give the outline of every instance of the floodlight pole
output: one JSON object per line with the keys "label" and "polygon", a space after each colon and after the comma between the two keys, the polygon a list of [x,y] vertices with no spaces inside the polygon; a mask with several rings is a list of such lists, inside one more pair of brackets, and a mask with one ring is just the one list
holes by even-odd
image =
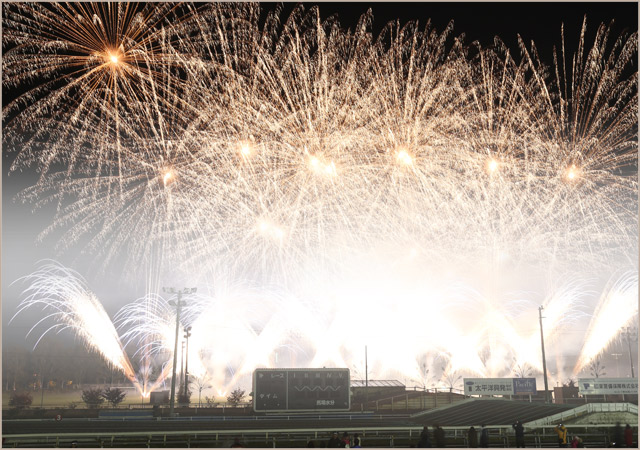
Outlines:
{"label": "floodlight pole", "polygon": [[[634,378],[634,370],[631,343],[632,337],[635,333],[634,334],[635,329],[630,327],[625,327],[624,336],[626,337],[628,345],[630,362],[631,376],[631,378]],[[634,341],[636,340],[635,338]]]}
{"label": "floodlight pole", "polygon": [[546,362],[544,342],[544,338],[542,320],[542,314],[543,306],[539,306],[539,318],[541,338],[542,359],[543,365],[543,374],[545,393],[545,403],[549,403],[548,392],[548,382],[547,375]]}
{"label": "floodlight pole", "polygon": [[368,403],[369,394],[368,383],[368,368],[367,351],[367,347],[365,344],[365,403]]}
{"label": "floodlight pole", "polygon": [[180,380],[180,384],[183,385],[184,379],[184,363],[185,347],[185,343],[184,339],[181,343],[181,363]]}
{"label": "floodlight pole", "polygon": [[176,306],[177,311],[176,316],[176,322],[175,339],[172,370],[172,376],[170,396],[170,411],[169,413],[170,417],[174,417],[175,395],[176,373],[178,343],[179,335],[180,317],[181,307],[187,302],[182,302],[181,298],[183,294],[196,293],[196,288],[186,288],[180,291],[173,288],[163,288],[163,291],[173,294],[177,294],[177,302],[169,301],[169,305]]}
{"label": "floodlight pole", "polygon": [[40,408],[42,409],[43,408],[44,390],[44,369],[41,374],[41,404]]}
{"label": "floodlight pole", "polygon": [[189,375],[188,368],[188,348],[189,338],[191,335],[191,331],[192,327],[190,326],[186,328],[185,329],[185,334],[184,336],[186,341],[185,362],[184,386],[184,392],[188,397],[188,388],[189,384],[188,379]]}

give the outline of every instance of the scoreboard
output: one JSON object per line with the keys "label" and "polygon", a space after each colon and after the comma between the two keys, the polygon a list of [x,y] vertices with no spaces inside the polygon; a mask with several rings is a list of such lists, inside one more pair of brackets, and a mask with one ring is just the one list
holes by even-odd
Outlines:
{"label": "scoreboard", "polygon": [[255,412],[314,411],[348,411],[350,407],[350,376],[349,369],[336,368],[330,369],[324,368],[320,369],[256,369],[253,375],[253,406]]}

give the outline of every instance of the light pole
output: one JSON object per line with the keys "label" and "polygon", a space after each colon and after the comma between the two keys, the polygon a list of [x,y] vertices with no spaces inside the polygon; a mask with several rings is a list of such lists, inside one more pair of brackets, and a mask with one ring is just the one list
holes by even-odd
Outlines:
{"label": "light pole", "polygon": [[368,387],[368,368],[367,351],[367,347],[365,344],[365,402],[368,403],[368,396],[369,392]]}
{"label": "light pole", "polygon": [[[613,356],[614,356],[616,361],[617,373],[618,378],[620,378],[619,358],[619,357],[623,355],[620,353],[614,353],[610,355]],[[624,403],[625,400],[625,394],[622,394],[622,399]]]}
{"label": "light pole", "polygon": [[620,376],[619,361],[619,357],[623,355],[619,353],[614,353],[610,355],[614,357],[616,361],[617,373],[618,379]]}
{"label": "light pole", "polygon": [[190,325],[189,327],[185,328],[185,334],[184,336],[186,341],[185,362],[185,368],[184,389],[184,393],[187,397],[188,395],[188,385],[189,387],[188,378],[189,374],[188,369],[188,346],[189,338],[191,335],[191,331],[192,327]]}
{"label": "light pole", "polygon": [[543,374],[545,393],[545,403],[549,403],[548,392],[548,380],[547,375],[546,362],[544,342],[544,338],[542,320],[542,314],[543,306],[539,306],[539,321],[540,325],[541,343],[542,354],[543,370]]}
{"label": "light pole", "polygon": [[43,369],[41,376],[41,404],[40,408],[42,409],[43,408],[44,390],[44,371]]}
{"label": "light pole", "polygon": [[184,339],[181,343],[181,361],[180,380],[180,384],[182,385],[184,381],[184,370],[185,350],[185,343]]}
{"label": "light pole", "polygon": [[624,330],[623,335],[626,337],[628,345],[630,362],[631,374],[631,378],[634,378],[634,369],[632,355],[631,341],[637,341],[637,329],[630,327],[625,327]]}
{"label": "light pole", "polygon": [[180,314],[181,308],[186,302],[181,301],[182,294],[190,294],[196,292],[196,288],[186,288],[182,290],[176,290],[173,288],[162,288],[165,293],[177,294],[177,302],[171,301],[167,302],[172,306],[176,306],[177,311],[176,316],[176,322],[175,339],[173,359],[171,388],[170,395],[170,417],[174,417],[175,393],[176,372],[177,360],[178,340],[179,336]]}

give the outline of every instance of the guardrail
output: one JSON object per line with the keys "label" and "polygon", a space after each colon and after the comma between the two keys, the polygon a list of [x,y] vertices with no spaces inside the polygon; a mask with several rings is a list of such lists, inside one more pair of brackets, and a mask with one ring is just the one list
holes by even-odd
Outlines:
{"label": "guardrail", "polygon": [[230,446],[233,439],[238,438],[247,444],[258,447],[271,447],[276,448],[280,445],[286,447],[305,447],[310,440],[321,442],[329,439],[333,431],[359,433],[366,446],[393,447],[399,442],[407,446],[412,436],[416,441],[422,427],[361,427],[356,429],[350,428],[324,428],[302,429],[293,428],[269,429],[203,431],[122,432],[94,433],[24,434],[6,435],[3,447],[21,448],[28,447],[68,447],[72,441],[77,441],[79,447],[136,447],[140,446],[150,448],[155,447]]}
{"label": "guardrail", "polygon": [[[66,418],[64,422],[79,422],[113,420],[137,420],[143,418],[159,421],[171,422],[172,421],[237,421],[241,422],[246,421],[272,421],[315,420],[319,421],[334,420],[352,421],[355,420],[387,420],[391,417],[395,420],[400,419],[408,419],[412,417],[410,414],[394,414],[391,416],[369,412],[359,413],[314,414],[306,413],[302,414],[278,413],[250,416],[183,416],[177,415],[174,417],[158,417],[134,415],[127,415],[114,410],[113,414],[97,417],[73,418]],[[21,422],[50,422],[56,420],[52,418],[37,418],[35,419],[4,419],[2,423]]]}
{"label": "guardrail", "polygon": [[577,407],[570,410],[561,412],[547,417],[526,423],[525,425],[529,427],[555,424],[587,414],[605,412],[628,412],[637,415],[638,413],[638,406],[630,403],[589,403]]}
{"label": "guardrail", "polygon": [[103,410],[98,412],[98,419],[107,420],[114,420],[118,419],[123,420],[148,420],[153,419],[153,411],[139,410]]}
{"label": "guardrail", "polygon": [[[25,448],[30,447],[69,447],[72,441],[77,441],[79,447],[91,448],[118,447],[188,447],[229,447],[236,437],[247,447],[306,447],[309,441],[315,441],[316,446],[322,445],[334,431],[341,433],[345,431],[351,434],[357,433],[362,437],[364,447],[408,447],[416,444],[422,431],[422,427],[403,426],[397,427],[360,427],[356,428],[345,427],[331,428],[323,427],[311,428],[289,428],[267,429],[200,431],[158,431],[86,433],[67,433],[17,434],[4,436],[3,447]],[[569,426],[569,436],[579,434],[587,447],[609,447],[614,424]],[[547,448],[557,447],[557,437],[552,426],[543,426],[525,432],[526,447]],[[489,427],[490,447],[512,447],[516,441],[511,426]],[[445,433],[447,447],[468,447],[467,427],[442,427]],[[434,429],[430,429],[432,437]]]}

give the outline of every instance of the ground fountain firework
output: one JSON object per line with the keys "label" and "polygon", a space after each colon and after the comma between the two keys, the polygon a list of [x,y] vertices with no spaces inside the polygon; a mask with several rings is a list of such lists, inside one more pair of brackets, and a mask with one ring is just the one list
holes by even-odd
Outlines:
{"label": "ground fountain firework", "polygon": [[17,314],[27,308],[40,307],[46,314],[28,333],[32,332],[48,319],[54,319],[56,323],[45,330],[38,340],[36,344],[48,333],[52,331],[60,332],[66,329],[70,329],[91,349],[101,354],[107,362],[124,373],[132,382],[137,383],[133,369],[128,357],[123,348],[115,328],[111,320],[98,299],[87,287],[80,275],[54,262],[45,262],[38,270],[21,281],[25,282],[30,286],[24,291],[25,297]]}
{"label": "ground fountain firework", "polygon": [[[630,62],[637,56],[637,33],[611,39],[608,26],[600,25],[592,45],[581,35],[576,55],[564,55],[564,39],[551,66],[541,64],[534,44],[521,43],[518,56],[497,40],[492,48],[466,43],[449,28],[439,31],[428,25],[390,23],[378,37],[370,34],[371,14],[364,15],[352,32],[341,29],[335,17],[322,21],[316,8],[296,7],[287,19],[272,12],[262,25],[257,4],[133,5],[121,3],[96,6],[5,4],[3,75],[5,86],[27,90],[6,107],[6,144],[20,150],[13,169],[34,163],[42,173],[39,182],[20,195],[32,203],[58,202],[56,221],[44,232],[62,230],[62,248],[76,248],[81,241],[102,268],[122,264],[135,276],[148,276],[151,293],[179,270],[205,293],[188,307],[184,323],[194,327],[189,349],[190,371],[212,378],[221,391],[244,379],[257,366],[346,366],[358,371],[364,345],[374,349],[370,361],[376,376],[420,380],[424,364],[442,369],[442,380],[455,373],[508,376],[515,362],[541,370],[536,306],[545,305],[547,341],[567,340],[566,327],[592,316],[588,335],[569,336],[573,347],[585,345],[580,357],[559,370],[558,378],[578,374],[624,326],[637,321],[637,305],[627,301],[614,330],[598,324],[615,299],[634,291],[638,279],[621,273],[637,271],[637,89]],[[173,312],[162,298],[152,293],[122,309],[116,318],[126,347],[136,346],[146,367],[172,350]],[[560,359],[571,357],[559,346],[551,351]],[[171,368],[155,370],[161,380]],[[614,287],[602,289],[602,278]]]}

